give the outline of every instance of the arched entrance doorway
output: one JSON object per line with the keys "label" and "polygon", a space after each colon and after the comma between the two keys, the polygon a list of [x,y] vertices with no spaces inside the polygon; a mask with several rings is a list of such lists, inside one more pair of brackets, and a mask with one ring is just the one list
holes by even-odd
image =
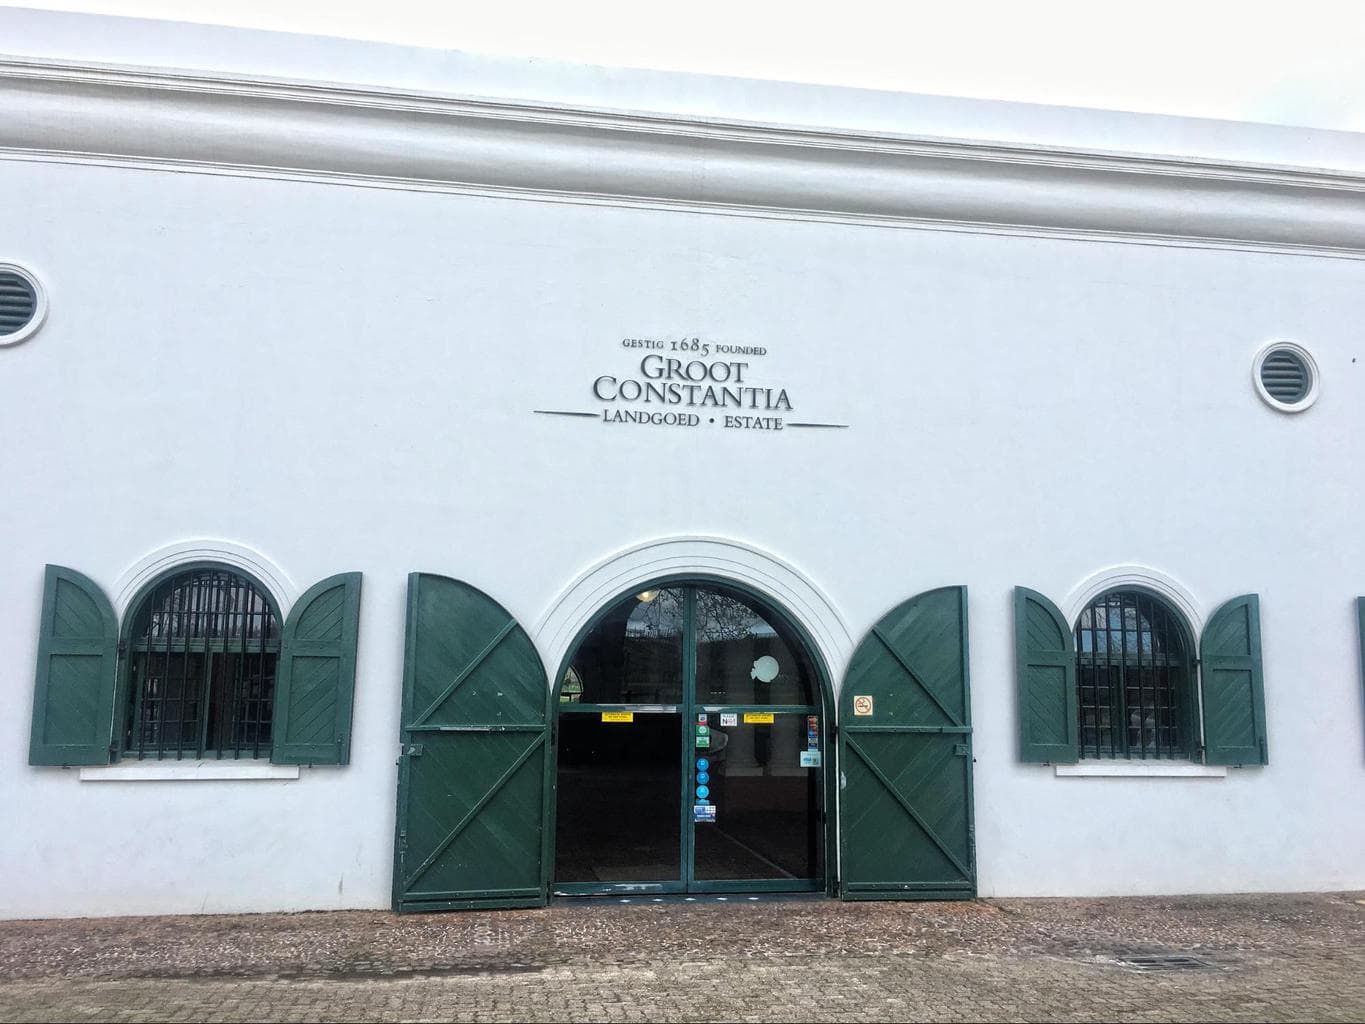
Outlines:
{"label": "arched entrance doorway", "polygon": [[608,602],[574,641],[558,672],[554,689],[554,819],[549,838],[550,890],[557,895],[632,893],[822,891],[831,889],[833,821],[828,738],[832,710],[828,675],[814,647],[792,617],[771,600],[745,587],[710,577],[663,578]]}

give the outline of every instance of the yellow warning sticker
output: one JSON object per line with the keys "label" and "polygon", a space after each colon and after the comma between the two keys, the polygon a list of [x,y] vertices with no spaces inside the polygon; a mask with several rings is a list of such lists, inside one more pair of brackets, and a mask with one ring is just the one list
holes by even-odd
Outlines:
{"label": "yellow warning sticker", "polygon": [[634,712],[620,711],[607,711],[601,713],[601,721],[605,723],[633,723]]}
{"label": "yellow warning sticker", "polygon": [[744,724],[774,724],[774,713],[770,712],[745,712],[743,716]]}

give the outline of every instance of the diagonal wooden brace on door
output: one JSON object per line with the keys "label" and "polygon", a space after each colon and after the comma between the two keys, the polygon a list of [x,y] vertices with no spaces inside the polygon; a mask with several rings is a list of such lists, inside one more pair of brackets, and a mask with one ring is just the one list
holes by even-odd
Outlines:
{"label": "diagonal wooden brace on door", "polygon": [[880,769],[858,743],[853,735],[846,733],[845,740],[848,749],[856,753],[870,771],[897,802],[913,819],[928,837],[950,862],[969,880],[972,876],[971,871],[944,842],[935,831],[903,796],[891,781]]}

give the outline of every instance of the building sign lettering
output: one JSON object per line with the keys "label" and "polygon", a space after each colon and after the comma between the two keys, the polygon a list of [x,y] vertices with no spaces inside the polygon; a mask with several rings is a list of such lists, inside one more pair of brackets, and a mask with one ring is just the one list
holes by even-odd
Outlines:
{"label": "building sign lettering", "polygon": [[787,388],[767,380],[758,361],[768,354],[767,347],[707,342],[695,337],[672,340],[641,338],[622,338],[621,347],[628,350],[646,350],[638,362],[624,371],[602,373],[593,378],[588,392],[599,407],[597,411],[535,410],[538,414],[597,419],[607,425],[634,424],[674,427],[776,432],[789,428],[844,428],[847,424],[796,422],[786,416],[796,409]]}

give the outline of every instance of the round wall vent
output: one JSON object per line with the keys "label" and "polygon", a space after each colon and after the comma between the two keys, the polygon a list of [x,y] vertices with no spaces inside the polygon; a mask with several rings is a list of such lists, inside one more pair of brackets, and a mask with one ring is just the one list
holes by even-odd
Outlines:
{"label": "round wall vent", "polygon": [[1281,411],[1296,412],[1309,408],[1318,397],[1319,379],[1316,363],[1306,349],[1292,342],[1276,341],[1265,347],[1258,353],[1253,366],[1253,378],[1258,392],[1266,403]]}
{"label": "round wall vent", "polygon": [[27,338],[38,329],[44,319],[46,311],[46,298],[43,290],[37,279],[28,271],[16,265],[0,262],[0,345],[14,344]]}

